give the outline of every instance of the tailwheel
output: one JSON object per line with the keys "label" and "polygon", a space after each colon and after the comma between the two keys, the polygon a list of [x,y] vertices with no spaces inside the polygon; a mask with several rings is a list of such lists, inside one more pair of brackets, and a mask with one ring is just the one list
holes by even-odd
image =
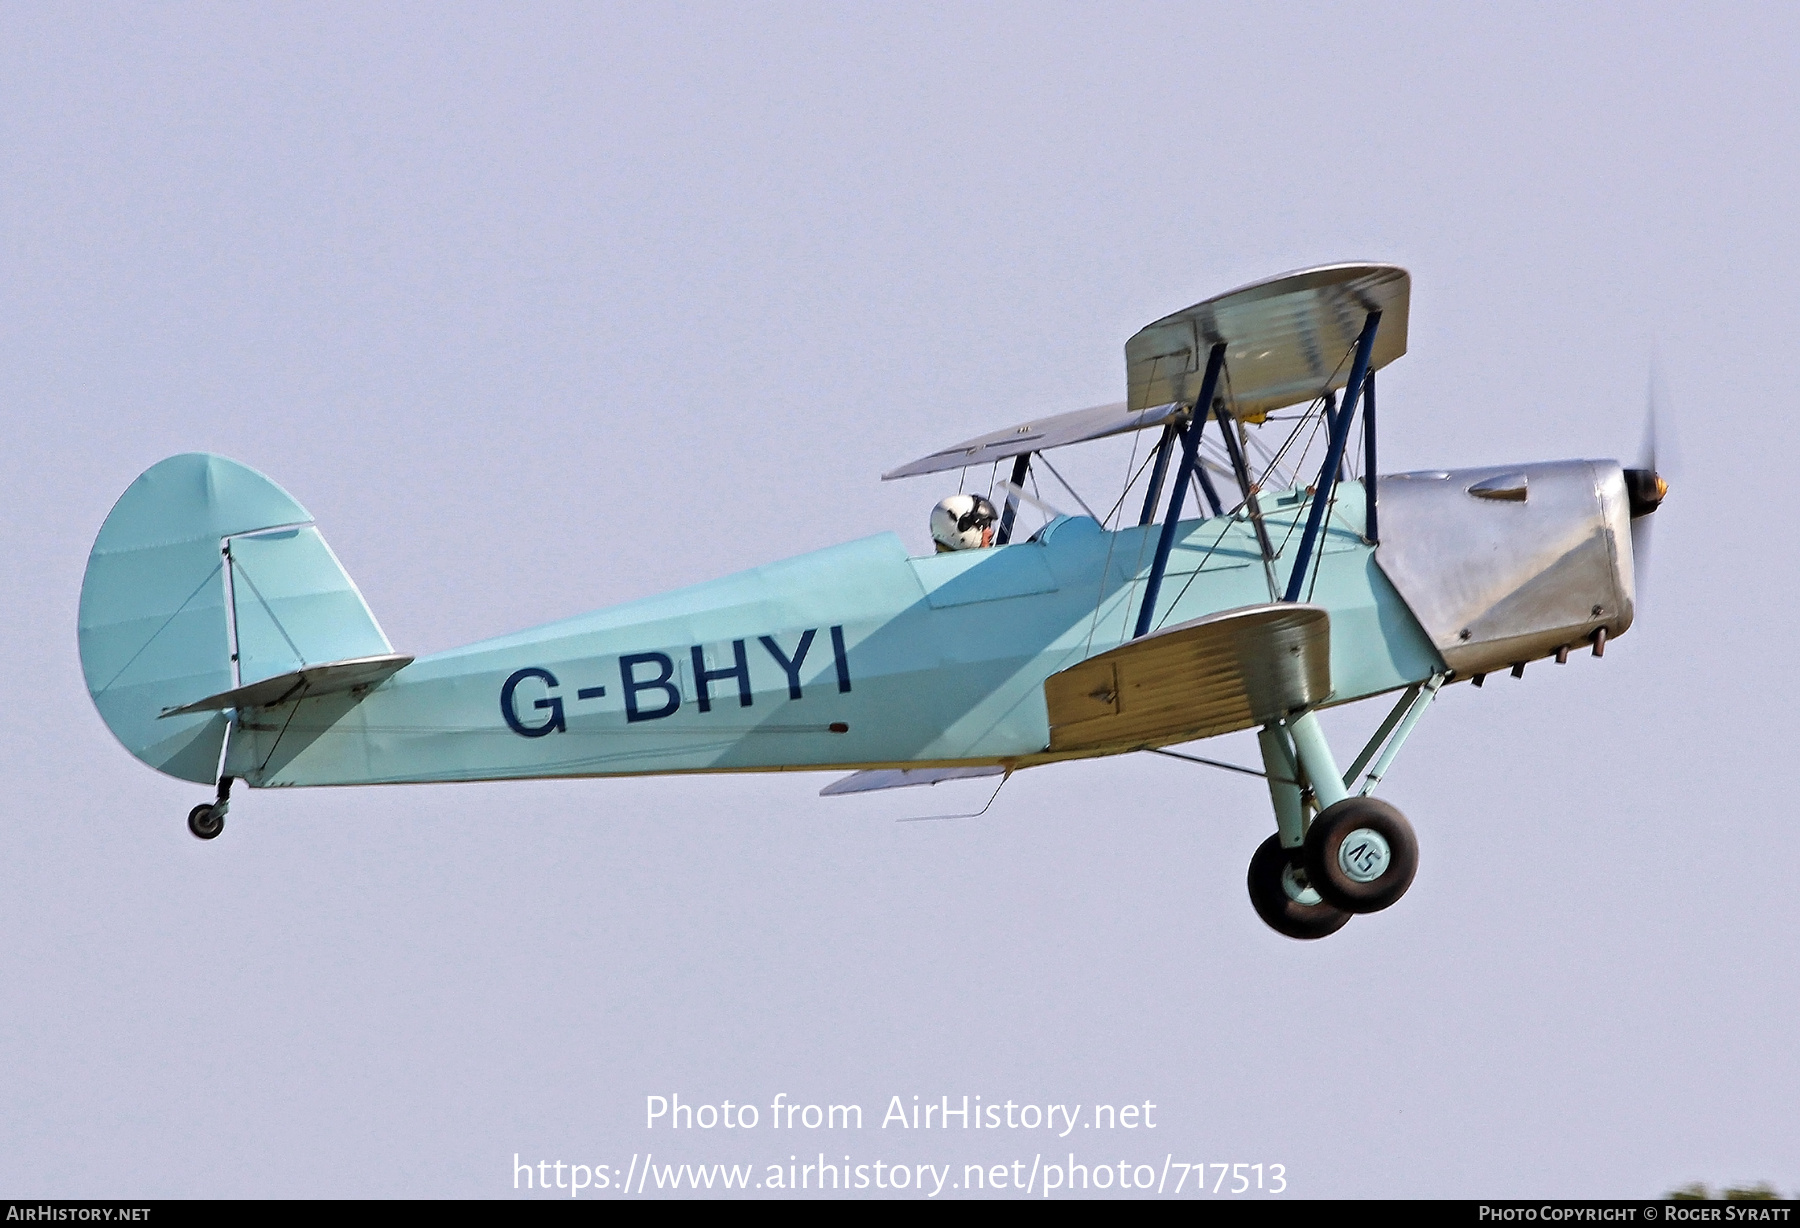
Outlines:
{"label": "tailwheel", "polygon": [[1305,853],[1308,881],[1326,901],[1350,913],[1372,913],[1389,907],[1404,895],[1416,874],[1418,855],[1416,837],[1406,818],[1393,806],[1376,798],[1351,796],[1325,809],[1307,829]]}
{"label": "tailwheel", "polygon": [[1288,851],[1282,847],[1278,836],[1271,836],[1257,850],[1250,863],[1248,874],[1248,887],[1251,900],[1258,914],[1272,928],[1287,937],[1304,940],[1322,938],[1337,931],[1347,923],[1351,914],[1332,905],[1296,873]]}
{"label": "tailwheel", "polygon": [[218,804],[203,804],[195,807],[189,812],[188,825],[191,833],[198,838],[205,840],[215,839],[222,832],[224,824],[224,816]]}

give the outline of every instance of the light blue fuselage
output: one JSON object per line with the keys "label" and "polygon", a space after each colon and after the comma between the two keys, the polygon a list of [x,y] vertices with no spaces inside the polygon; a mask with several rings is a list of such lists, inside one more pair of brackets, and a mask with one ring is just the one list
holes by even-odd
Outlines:
{"label": "light blue fuselage", "polygon": [[[878,535],[659,596],[419,659],[364,697],[323,696],[284,710],[240,712],[223,771],[256,786],[351,784],[707,771],[889,767],[979,762],[1025,765],[1050,759],[1044,678],[1130,638],[1160,525],[1109,532],[1082,516],[1054,520],[1033,540],[985,550],[910,559],[894,533]],[[1362,539],[1362,486],[1340,485],[1309,595],[1331,614],[1332,704],[1352,701],[1422,681],[1445,666]],[[1153,625],[1160,627],[1271,599],[1268,575],[1247,519],[1220,517],[1180,523]],[[1308,503],[1303,491],[1263,498],[1277,584],[1284,586]]]}

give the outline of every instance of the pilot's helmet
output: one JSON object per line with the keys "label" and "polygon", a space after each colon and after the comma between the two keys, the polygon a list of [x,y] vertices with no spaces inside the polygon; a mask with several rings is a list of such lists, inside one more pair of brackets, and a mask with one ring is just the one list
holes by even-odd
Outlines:
{"label": "pilot's helmet", "polygon": [[983,496],[957,495],[945,498],[934,508],[930,520],[932,537],[939,553],[992,546],[994,527],[998,514],[993,504]]}

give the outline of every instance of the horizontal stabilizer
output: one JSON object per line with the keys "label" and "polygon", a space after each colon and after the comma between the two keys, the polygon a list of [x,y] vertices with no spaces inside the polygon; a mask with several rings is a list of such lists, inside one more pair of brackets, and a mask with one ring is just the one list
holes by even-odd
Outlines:
{"label": "horizontal stabilizer", "polygon": [[346,660],[308,667],[229,690],[182,706],[165,709],[159,718],[238,708],[269,707],[317,696],[351,691],[361,688],[372,688],[412,662],[413,656],[391,654]]}
{"label": "horizontal stabilizer", "polygon": [[1044,685],[1051,731],[1050,752],[1112,751],[1167,745],[1245,729],[1322,702],[1330,693],[1329,614],[1317,605],[1272,603],[1213,614],[1133,641],[1048,677]]}
{"label": "horizontal stabilizer", "polygon": [[821,790],[819,796],[834,796],[924,785],[932,785],[949,780],[1001,776],[1006,770],[1001,764],[970,767],[951,767],[860,771],[836,781]]}

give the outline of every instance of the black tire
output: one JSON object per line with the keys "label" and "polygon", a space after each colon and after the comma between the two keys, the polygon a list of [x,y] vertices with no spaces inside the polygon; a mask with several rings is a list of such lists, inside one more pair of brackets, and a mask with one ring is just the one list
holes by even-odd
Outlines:
{"label": "black tire", "polygon": [[1325,900],[1351,913],[1373,913],[1398,902],[1410,886],[1417,871],[1418,849],[1415,833],[1402,813],[1386,802],[1370,797],[1349,797],[1328,808],[1315,819],[1308,830],[1305,849],[1308,880]]}
{"label": "black tire", "polygon": [[222,832],[224,824],[224,816],[218,814],[213,804],[203,804],[193,808],[188,817],[188,825],[191,833],[198,838],[204,840],[214,839]]}
{"label": "black tire", "polygon": [[[1260,917],[1273,929],[1287,937],[1303,940],[1318,939],[1334,933],[1348,922],[1351,914],[1332,905],[1296,884],[1288,851],[1281,847],[1278,836],[1272,836],[1258,848],[1249,865],[1248,888],[1252,903]],[[1308,902],[1306,896],[1314,896],[1314,902]]]}

